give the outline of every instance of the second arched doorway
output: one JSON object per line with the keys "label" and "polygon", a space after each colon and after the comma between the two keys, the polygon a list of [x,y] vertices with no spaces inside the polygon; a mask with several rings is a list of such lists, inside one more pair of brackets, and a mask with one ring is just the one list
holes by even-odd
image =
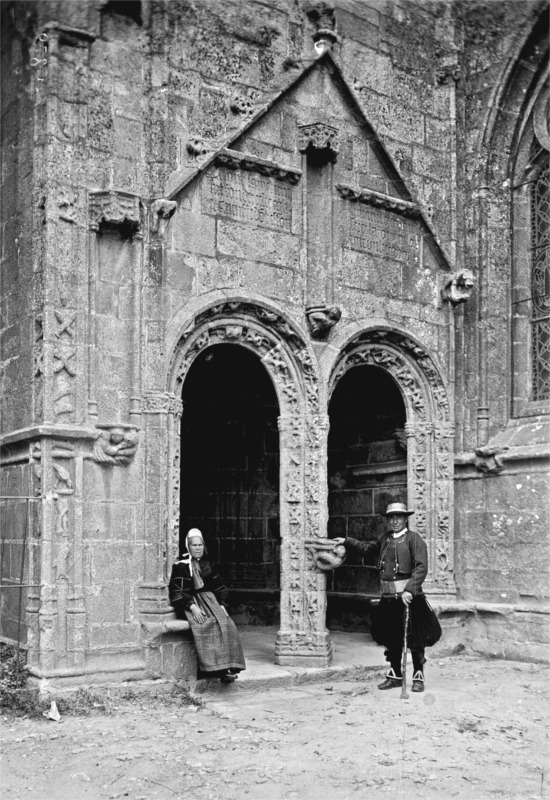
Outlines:
{"label": "second arched doorway", "polygon": [[[351,537],[365,541],[376,540],[384,530],[383,512],[387,504],[395,500],[407,501],[407,448],[405,431],[406,409],[401,392],[396,382],[388,372],[376,366],[362,365],[348,370],[336,384],[329,405],[330,430],[328,440],[328,482],[329,536]],[[377,571],[358,558],[348,557],[345,565],[328,576],[328,627],[353,629],[363,627],[370,597],[378,595]]]}

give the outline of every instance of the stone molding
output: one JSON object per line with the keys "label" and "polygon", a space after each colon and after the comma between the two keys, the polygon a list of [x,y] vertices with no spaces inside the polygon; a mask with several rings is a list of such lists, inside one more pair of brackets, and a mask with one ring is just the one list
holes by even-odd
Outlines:
{"label": "stone molding", "polygon": [[143,414],[172,414],[179,419],[183,411],[183,404],[181,398],[177,397],[169,392],[151,391],[145,393],[141,402],[141,409]]}
{"label": "stone molding", "polygon": [[329,388],[329,396],[339,379],[350,369],[360,365],[376,366],[388,372],[395,381],[402,394],[407,414],[405,429],[407,440],[407,478],[410,507],[415,509],[414,528],[427,542],[429,554],[429,571],[425,587],[427,592],[455,593],[452,524],[453,515],[454,431],[449,398],[438,367],[430,356],[418,343],[407,337],[392,331],[373,331],[357,335],[344,349],[332,372]]}
{"label": "stone molding", "polygon": [[[241,300],[226,300],[199,312],[182,335],[175,350],[170,369],[170,395],[180,396],[186,376],[196,357],[210,346],[226,343],[243,346],[258,356],[273,382],[279,405],[280,460],[281,590],[281,627],[276,645],[276,663],[289,665],[307,662],[313,666],[328,665],[333,649],[325,625],[326,600],[325,577],[316,570],[313,556],[304,546],[304,538],[312,539],[324,536],[326,528],[326,507],[322,504],[323,488],[326,483],[326,440],[328,432],[328,418],[320,413],[317,365],[309,344],[300,331],[284,315],[254,303]],[[167,547],[169,560],[178,547],[180,480],[180,448],[179,427],[169,423],[168,462],[169,485]]]}
{"label": "stone molding", "polygon": [[102,223],[118,227],[125,224],[130,226],[136,234],[142,230],[142,209],[140,197],[127,192],[108,190],[108,191],[89,192],[89,222],[91,230],[98,231]]}
{"label": "stone molding", "polygon": [[31,426],[7,433],[0,436],[0,446],[4,446],[19,442],[43,438],[72,439],[94,440],[97,436],[97,430],[91,427],[89,428],[75,425],[51,424],[45,423]]}
{"label": "stone molding", "polygon": [[358,202],[366,204],[402,215],[409,218],[415,219],[420,216],[420,211],[418,207],[415,203],[386,195],[385,194],[368,189],[352,187],[344,184],[337,184],[336,188],[340,195],[345,199],[354,202]]}
{"label": "stone molding", "polygon": [[215,166],[236,170],[253,171],[265,176],[274,178],[280,181],[289,183],[293,185],[297,184],[302,175],[301,171],[291,167],[287,167],[255,156],[228,149],[224,149],[217,154],[214,160]]}
{"label": "stone molding", "polygon": [[322,123],[319,122],[298,127],[298,147],[299,151],[306,154],[312,151],[318,156],[322,156],[328,161],[335,162],[340,150],[340,139],[339,132],[336,128]]}

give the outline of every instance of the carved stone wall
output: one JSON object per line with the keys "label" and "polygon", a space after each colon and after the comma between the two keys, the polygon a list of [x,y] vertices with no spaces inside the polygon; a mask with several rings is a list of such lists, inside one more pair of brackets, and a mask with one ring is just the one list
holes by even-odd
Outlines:
{"label": "carved stone wall", "polygon": [[[304,538],[324,537],[326,529],[326,451],[327,419],[320,411],[318,377],[314,356],[303,334],[284,314],[253,303],[229,300],[200,312],[180,338],[170,368],[169,391],[179,398],[187,374],[195,358],[208,347],[219,344],[237,344],[250,350],[258,356],[272,380],[279,404],[280,460],[281,599],[281,625],[276,644],[276,663],[323,665],[331,660],[331,645],[325,625],[325,576],[316,570],[311,556],[304,548]],[[179,532],[180,451],[177,419],[171,413],[169,423],[169,444],[168,455],[169,487],[167,528],[169,564],[177,552]]]}
{"label": "carved stone wall", "polygon": [[355,337],[343,350],[335,365],[330,378],[330,393],[339,380],[349,369],[363,365],[379,367],[391,375],[402,394],[406,410],[408,497],[409,507],[415,510],[414,529],[427,541],[429,556],[429,572],[423,588],[430,593],[451,593],[456,591],[454,581],[452,517],[453,519],[453,428],[450,403],[440,369],[426,350],[413,340],[396,332],[382,331],[369,331]]}

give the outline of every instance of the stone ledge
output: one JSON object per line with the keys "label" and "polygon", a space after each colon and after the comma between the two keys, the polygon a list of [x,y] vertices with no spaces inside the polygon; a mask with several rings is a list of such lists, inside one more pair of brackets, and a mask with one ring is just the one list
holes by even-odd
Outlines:
{"label": "stone ledge", "polygon": [[0,436],[0,447],[18,442],[46,437],[53,438],[95,440],[98,435],[98,430],[95,428],[89,428],[84,426],[72,425],[56,425],[47,423],[27,427],[6,433]]}
{"label": "stone ledge", "polygon": [[550,605],[546,607],[542,607],[534,605],[520,604],[504,604],[485,602],[453,601],[449,601],[433,599],[428,595],[429,602],[437,613],[452,613],[491,614],[504,616],[515,613],[530,613],[535,614],[550,615]]}

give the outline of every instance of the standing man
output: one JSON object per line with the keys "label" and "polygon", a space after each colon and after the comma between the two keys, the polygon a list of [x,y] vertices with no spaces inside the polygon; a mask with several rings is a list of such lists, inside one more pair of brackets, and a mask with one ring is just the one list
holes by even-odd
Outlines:
{"label": "standing man", "polygon": [[407,528],[408,517],[415,512],[407,510],[405,503],[397,502],[388,505],[385,515],[390,529],[376,542],[361,542],[350,537],[334,539],[335,546],[343,544],[348,551],[377,562],[380,578],[381,600],[373,612],[371,633],[376,643],[385,646],[384,654],[390,665],[385,681],[377,687],[382,690],[402,686],[402,660],[404,640],[405,608],[409,608],[407,643],[412,655],[413,673],[412,692],[424,692],[425,679],[424,675],[425,647],[434,645],[441,638],[441,626],[422,590],[422,585],[428,570],[427,546],[421,536]]}

